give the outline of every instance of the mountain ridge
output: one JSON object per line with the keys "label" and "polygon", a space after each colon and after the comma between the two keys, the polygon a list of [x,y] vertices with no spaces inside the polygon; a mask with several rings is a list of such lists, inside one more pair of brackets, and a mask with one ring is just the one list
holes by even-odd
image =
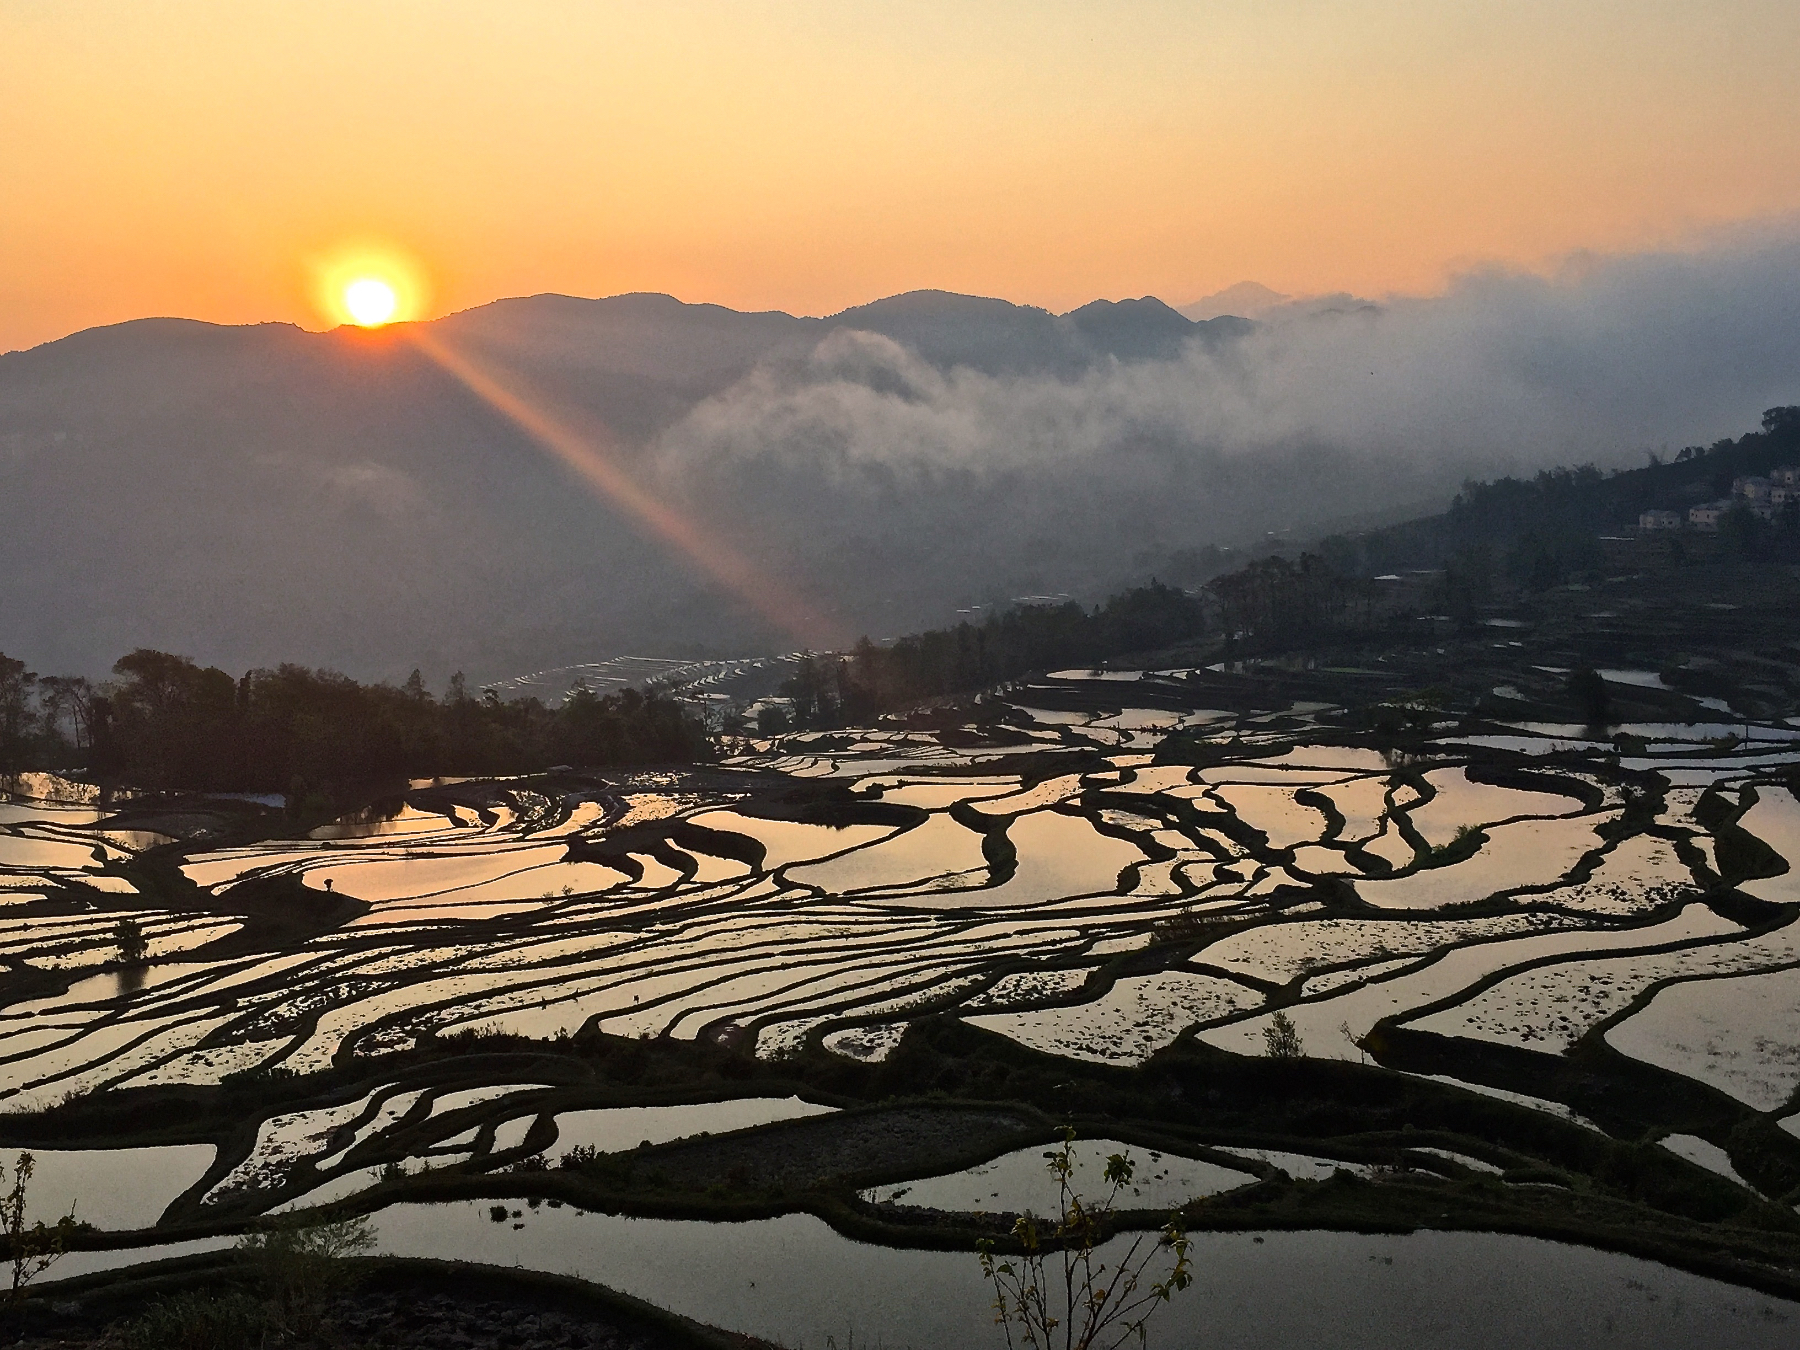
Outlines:
{"label": "mountain ridge", "polygon": [[[552,291],[498,298],[432,318],[388,325],[391,331],[415,325],[466,327],[529,308],[535,320],[551,307],[591,315],[596,307],[618,311],[638,321],[671,315],[716,321],[779,324],[794,332],[826,332],[833,328],[852,327],[892,336],[886,328],[918,323],[921,319],[967,323],[972,319],[1005,319],[1023,323],[1060,322],[1085,330],[1093,326],[1082,321],[1098,314],[1133,314],[1160,332],[1169,332],[1172,320],[1185,326],[1175,330],[1201,338],[1212,333],[1212,319],[1194,321],[1157,297],[1095,300],[1060,314],[1039,306],[924,287],[884,297],[818,317],[794,315],[782,310],[741,310],[713,302],[683,300],[664,292],[628,292],[590,298]],[[179,326],[239,332],[274,329],[313,336],[359,331],[349,323],[326,329],[308,329],[293,321],[267,320],[238,324],[173,315],[141,317],[88,327],[32,346],[0,353],[0,360],[57,347],[98,334],[137,331],[156,326]],[[1245,316],[1219,315],[1236,323],[1218,332],[1238,332]]]}
{"label": "mountain ridge", "polygon": [[[460,668],[476,679],[644,650],[675,656],[768,653],[819,640],[769,618],[796,605],[761,592],[784,588],[837,632],[882,637],[934,626],[955,609],[1043,593],[1109,594],[1174,551],[1295,523],[1289,469],[1232,456],[1134,408],[1142,373],[1174,388],[1255,328],[1240,318],[1194,323],[1152,297],[1090,303],[1061,315],[999,299],[915,290],[819,318],[687,302],[662,294],[509,297],[430,321],[426,331],[569,425],[592,431],[609,473],[680,523],[681,548],[621,495],[601,492],[405,338],[410,328],[306,330],[289,323],[225,325],[165,316],[96,327],[0,359],[0,648],[40,669],[98,675],[122,652],[149,645],[238,671],[300,654],[361,678],[399,678],[416,665],[438,681]],[[1327,499],[1338,514],[1374,504],[1377,484]],[[1334,462],[1304,443],[1289,452],[1317,476]],[[743,564],[703,561],[712,543]]]}

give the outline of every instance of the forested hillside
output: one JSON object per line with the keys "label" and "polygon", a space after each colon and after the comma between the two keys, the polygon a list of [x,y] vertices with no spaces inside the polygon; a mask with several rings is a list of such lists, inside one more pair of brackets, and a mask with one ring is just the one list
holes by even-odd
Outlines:
{"label": "forested hillside", "polygon": [[980,625],[967,623],[904,637],[884,648],[864,637],[849,654],[808,655],[782,691],[793,700],[797,721],[806,726],[836,726],[856,723],[936,697],[979,690],[1031,672],[1097,663],[1122,654],[1149,651],[1204,634],[1205,608],[1199,597],[1156,582],[1115,595],[1091,610],[1073,602],[1047,606],[1016,606],[993,615]]}
{"label": "forested hillside", "polygon": [[[1635,527],[1640,512],[1657,508],[1678,510],[1729,495],[1734,479],[1800,461],[1800,407],[1777,407],[1763,414],[1761,430],[1705,447],[1689,446],[1665,462],[1656,458],[1641,468],[1606,473],[1591,465],[1543,470],[1531,479],[1505,478],[1483,483],[1467,483],[1446,513],[1354,535],[1339,534],[1320,540],[1316,551],[1333,569],[1348,576],[1370,576],[1410,568],[1458,565],[1467,571],[1483,549],[1502,580],[1537,589],[1601,565],[1599,535]],[[1791,515],[1769,526],[1745,514],[1728,523],[1728,551],[1738,556],[1800,556],[1800,522]]]}

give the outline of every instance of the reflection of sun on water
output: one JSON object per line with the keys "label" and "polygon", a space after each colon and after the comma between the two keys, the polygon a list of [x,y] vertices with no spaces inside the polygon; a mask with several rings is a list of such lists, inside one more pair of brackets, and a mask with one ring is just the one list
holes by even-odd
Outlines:
{"label": "reflection of sun on water", "polygon": [[364,277],[353,281],[345,288],[343,297],[344,305],[354,323],[364,327],[375,327],[385,324],[394,317],[398,303],[394,289],[381,279]]}

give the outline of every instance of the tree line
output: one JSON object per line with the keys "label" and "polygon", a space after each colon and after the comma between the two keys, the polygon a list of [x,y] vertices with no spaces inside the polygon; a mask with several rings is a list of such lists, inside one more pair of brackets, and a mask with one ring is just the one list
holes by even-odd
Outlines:
{"label": "tree line", "polygon": [[1234,572],[1213,578],[1205,588],[1218,604],[1222,629],[1231,646],[1252,638],[1261,646],[1278,646],[1307,641],[1327,631],[1368,625],[1374,621],[1374,594],[1370,581],[1344,575],[1317,554],[1303,553],[1296,562],[1277,555],[1255,561]]}
{"label": "tree line", "polygon": [[441,698],[426,690],[418,670],[403,684],[362,684],[339,673],[290,664],[250,671],[240,678],[177,655],[140,648],[117,661],[110,680],[96,684],[79,677],[39,677],[18,660],[0,655],[0,775],[31,769],[79,770],[104,785],[126,784],[143,789],[287,794],[291,803],[352,795],[371,785],[413,777],[509,775],[555,766],[695,761],[711,756],[711,744],[703,726],[675,702],[630,690],[601,696],[579,686],[555,709],[532,697],[502,701],[492,689],[475,698],[459,673]]}
{"label": "tree line", "polygon": [[[1154,581],[1114,596],[1090,610],[1073,601],[1057,605],[1016,606],[992,615],[980,624],[967,623],[908,636],[882,648],[864,636],[848,654],[806,655],[780,692],[793,701],[795,723],[811,728],[856,724],[934,698],[992,687],[1030,672],[1093,664],[1124,653],[1149,651],[1203,635],[1206,629],[1204,602],[1187,592]],[[785,716],[777,713],[766,720],[762,730],[780,730]]]}

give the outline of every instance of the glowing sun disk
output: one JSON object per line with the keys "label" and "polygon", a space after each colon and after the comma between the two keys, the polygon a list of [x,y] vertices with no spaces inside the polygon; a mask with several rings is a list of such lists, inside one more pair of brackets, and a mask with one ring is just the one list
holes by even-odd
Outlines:
{"label": "glowing sun disk", "polygon": [[375,327],[383,325],[393,318],[398,306],[398,301],[394,288],[386,282],[377,278],[363,277],[352,281],[343,290],[343,304],[353,322],[362,327]]}

